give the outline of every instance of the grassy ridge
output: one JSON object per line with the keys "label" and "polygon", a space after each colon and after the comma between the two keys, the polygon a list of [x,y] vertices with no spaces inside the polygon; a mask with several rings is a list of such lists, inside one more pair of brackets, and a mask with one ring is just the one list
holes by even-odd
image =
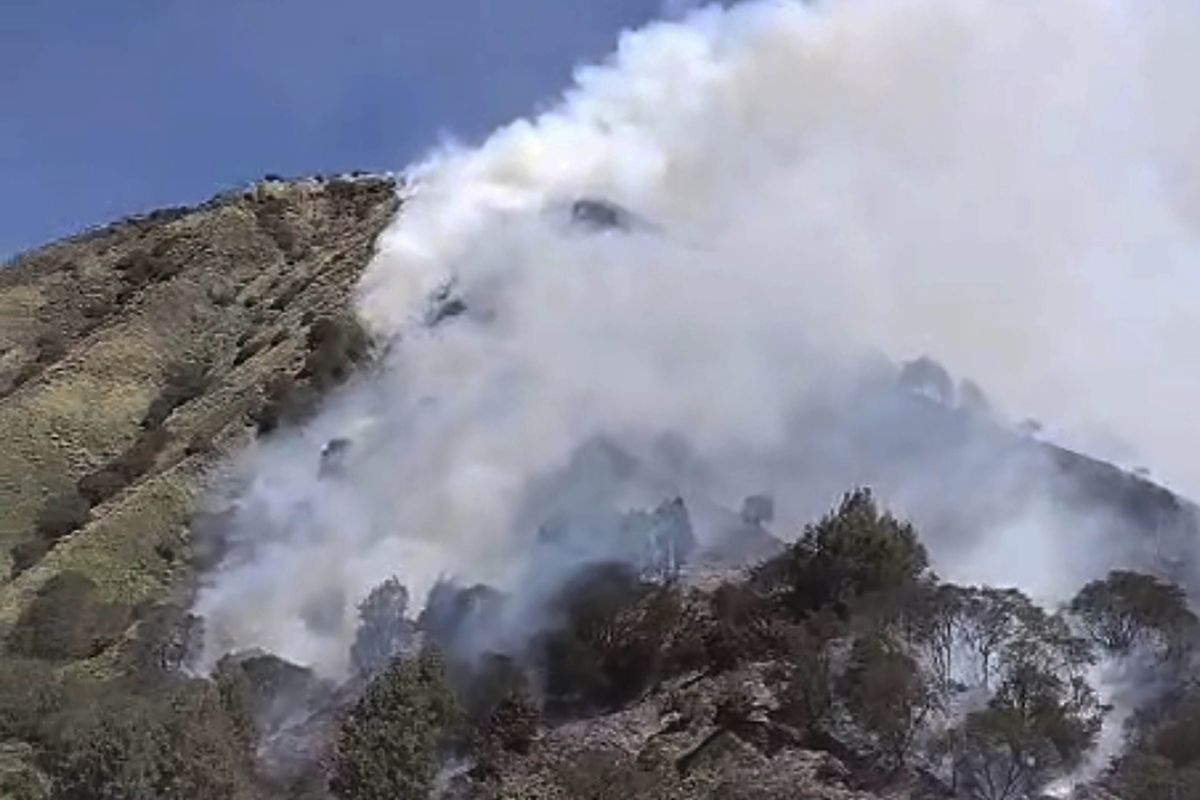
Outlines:
{"label": "grassy ridge", "polygon": [[[180,534],[214,465],[253,436],[252,420],[270,383],[303,367],[310,329],[316,320],[345,313],[352,288],[370,258],[374,239],[398,209],[396,187],[389,179],[367,178],[350,180],[269,181],[198,207],[129,220],[23,255],[0,270],[0,480],[0,634],[12,626],[39,587],[64,570],[81,573],[96,584],[99,599],[141,609],[170,595],[184,580],[187,556]],[[56,541],[37,543],[39,515],[85,476],[113,463],[143,435],[149,406],[168,388],[173,368],[199,364],[206,376],[203,390],[180,401],[152,426],[164,432],[141,465],[92,508],[86,524]]]}

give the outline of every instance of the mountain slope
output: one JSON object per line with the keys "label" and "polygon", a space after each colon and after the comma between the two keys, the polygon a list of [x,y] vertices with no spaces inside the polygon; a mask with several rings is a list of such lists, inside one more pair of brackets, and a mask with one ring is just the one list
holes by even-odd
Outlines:
{"label": "mountain slope", "polygon": [[[189,210],[170,210],[128,220],[21,256],[0,271],[0,441],[0,576],[12,575],[0,585],[0,628],[12,625],[36,587],[63,570],[79,571],[94,581],[102,599],[132,607],[157,600],[176,586],[186,549],[180,536],[210,467],[249,441],[251,419],[278,374],[294,374],[302,365],[316,320],[345,317],[350,293],[371,254],[374,238],[399,207],[395,184],[387,178],[263,182]],[[148,428],[163,431],[128,473],[93,510],[83,528],[66,534],[39,559],[46,543],[36,543],[38,516],[82,478],[127,453]],[[173,375],[191,369],[194,386],[171,396]],[[151,403],[169,394],[150,415]]]}
{"label": "mountain slope", "polygon": [[[366,355],[365,338],[348,303],[379,234],[401,205],[394,181],[371,178],[261,183],[193,209],[170,210],[123,222],[23,255],[0,270],[0,583],[0,637],[10,681],[0,681],[0,711],[24,704],[25,674],[70,679],[67,710],[83,710],[70,724],[89,733],[89,709],[126,690],[150,711],[174,710],[162,725],[178,734],[179,708],[199,707],[230,687],[221,680],[193,681],[177,669],[189,642],[188,596],[199,551],[192,530],[198,500],[218,466],[279,424],[300,419]],[[937,796],[914,772],[882,776],[836,740],[797,736],[778,716],[790,684],[777,674],[791,659],[773,652],[729,666],[673,674],[602,713],[568,713],[540,726],[531,752],[497,759],[491,775],[445,775],[449,797],[787,797],[802,789],[808,796],[834,799]],[[959,511],[1046,492],[1067,506],[1095,509],[1106,525],[1088,533],[1118,544],[1123,563],[1167,573],[1188,585],[1198,517],[1195,506],[1138,475],[1028,437],[925,396],[893,385],[878,410],[842,444],[889,470],[920,472],[954,496]],[[0,798],[17,785],[30,787],[21,797],[47,797],[44,769],[55,765],[57,740],[12,733],[0,712]],[[943,475],[968,433],[996,439],[989,452],[1038,469],[1016,481],[977,486]],[[361,686],[351,681],[320,709],[317,743],[327,745]],[[304,686],[308,671],[270,656],[253,656],[230,669],[290,675]],[[247,755],[228,797],[293,797],[292,788],[246,788],[254,769]],[[239,711],[228,709],[196,723],[217,741],[231,740]],[[710,587],[687,602],[718,607],[719,581],[745,576],[717,571]],[[301,759],[300,778],[318,782],[313,797],[326,797],[319,759]],[[261,686],[233,687],[277,701],[271,677]],[[733,613],[730,631],[755,634],[755,627]],[[745,645],[716,641],[718,656]],[[695,632],[691,618],[682,617],[678,630]],[[662,637],[648,642],[651,652],[666,648]]]}

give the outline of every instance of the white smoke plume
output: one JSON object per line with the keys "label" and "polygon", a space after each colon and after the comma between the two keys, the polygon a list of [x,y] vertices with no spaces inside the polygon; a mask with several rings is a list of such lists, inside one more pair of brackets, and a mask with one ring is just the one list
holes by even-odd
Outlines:
{"label": "white smoke plume", "polygon": [[[755,491],[770,491],[779,505],[776,533],[790,535],[855,482],[875,483],[888,503],[929,529],[935,566],[950,579],[1019,585],[1043,599],[1059,600],[1147,543],[1112,544],[1123,534],[1110,515],[1047,490],[1057,475],[1049,457],[1014,436],[980,432],[971,421],[930,424],[921,406],[862,388],[890,380],[888,362],[928,353],[985,386],[1000,410],[1045,421],[1065,441],[1100,455],[1113,435],[1173,488],[1200,491],[1200,430],[1190,419],[1200,395],[1200,372],[1191,369],[1200,324],[1188,301],[1199,296],[1200,149],[1199,51],[1191,43],[1200,8],[1183,0],[837,0],[815,3],[761,1],[707,8],[624,35],[609,62],[577,71],[575,86],[546,114],[502,128],[477,149],[446,147],[410,171],[412,190],[362,282],[358,310],[390,350],[379,367],[333,399],[309,427],[263,444],[240,468],[247,481],[230,527],[230,556],[203,584],[197,606],[207,620],[208,656],[258,645],[335,677],[345,669],[357,602],[378,582],[396,573],[419,599],[441,574],[524,588],[551,578],[525,557],[536,534],[537,490],[597,440],[613,442],[640,463],[637,479],[612,491],[621,507],[647,507],[674,493],[684,496],[700,528]],[[602,197],[627,226],[597,231],[571,221],[573,202]],[[342,480],[318,480],[315,467],[321,445],[339,435],[353,440]],[[467,311],[430,326],[438,296],[458,298]]]}

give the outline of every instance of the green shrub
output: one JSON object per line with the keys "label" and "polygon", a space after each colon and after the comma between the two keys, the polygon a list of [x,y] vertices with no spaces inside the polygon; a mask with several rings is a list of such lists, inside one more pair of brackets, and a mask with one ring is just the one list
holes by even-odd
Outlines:
{"label": "green shrub", "polygon": [[12,654],[47,660],[77,660],[97,655],[125,630],[130,621],[129,608],[102,602],[96,598],[96,588],[93,582],[81,573],[67,571],[54,576],[44,584],[22,612],[9,634],[8,649]]}
{"label": "green shrub", "polygon": [[473,747],[477,761],[477,772],[484,776],[495,773],[508,752],[523,755],[528,755],[541,724],[541,710],[527,688],[514,688],[502,697],[475,733]]}
{"label": "green shrub", "polygon": [[86,322],[85,330],[93,329],[105,318],[116,312],[119,308],[113,298],[98,297],[88,301],[81,311]]}
{"label": "green shrub", "polygon": [[968,792],[968,796],[982,800],[1006,800],[1013,797],[1035,796],[1054,779],[1075,769],[1094,743],[1099,730],[1103,711],[1093,691],[1079,677],[1066,680],[1031,665],[1025,665],[1012,672],[999,687],[984,710],[971,713],[952,733],[952,760],[957,784]]}
{"label": "green shrub", "polygon": [[813,735],[823,726],[833,706],[833,672],[827,643],[833,636],[823,628],[822,620],[810,620],[804,624],[791,626],[784,635],[787,645],[787,656],[784,662],[784,687],[779,708],[776,713],[779,719],[806,735]]}
{"label": "green shrub", "polygon": [[770,604],[751,586],[742,582],[725,582],[711,594],[712,622],[702,636],[706,663],[709,669],[719,672],[732,669],[743,663],[762,657],[772,652],[778,644],[773,637]]}
{"label": "green shrub", "polygon": [[1137,752],[1121,758],[1108,781],[1122,800],[1192,800],[1200,796],[1200,766],[1180,767],[1164,757],[1142,752]]}
{"label": "green shrub", "polygon": [[505,596],[497,590],[484,584],[462,585],[452,579],[439,579],[430,590],[424,608],[418,618],[417,625],[430,642],[447,651],[453,651],[463,637],[469,637],[473,631],[485,630],[497,621],[502,611]]}
{"label": "green shrub", "polygon": [[91,504],[77,491],[72,489],[51,497],[39,512],[35,520],[35,530],[40,537],[47,542],[52,543],[85,525],[89,521]]}
{"label": "green shrub", "polygon": [[90,701],[70,706],[52,720],[53,736],[45,747],[56,798],[63,800],[95,800],[99,798],[138,800],[195,800],[199,798],[248,799],[254,796],[252,755],[249,743],[212,683],[198,680],[184,682],[167,691],[150,696],[128,693],[115,686],[99,687]]}
{"label": "green shrub", "polygon": [[44,723],[48,716],[57,712],[64,702],[64,689],[54,670],[48,669],[45,663],[38,660],[15,658],[0,659],[0,741],[9,740],[39,741],[44,734]]}
{"label": "green shrub", "polygon": [[186,456],[211,456],[220,451],[214,440],[212,434],[207,432],[199,432],[190,438],[185,446],[184,452]]}
{"label": "green shrub", "polygon": [[91,517],[91,504],[73,488],[49,498],[33,520],[34,535],[13,547],[9,554],[13,562],[13,574],[20,574],[40,561],[58,540],[73,533],[86,525]]}
{"label": "green shrub", "polygon": [[1194,683],[1175,688],[1138,710],[1127,723],[1128,751],[1115,762],[1109,780],[1121,797],[1130,800],[1190,800],[1200,796],[1200,696]]}
{"label": "green shrub", "polygon": [[48,331],[36,337],[35,343],[35,360],[40,365],[48,365],[61,359],[67,353],[67,343],[62,333],[58,331]]}
{"label": "green shrub", "polygon": [[1146,645],[1166,656],[1180,657],[1192,646],[1200,626],[1194,613],[1189,609],[1186,592],[1179,586],[1142,573],[1119,570],[1110,572],[1105,578],[1088,583],[1071,601],[1070,610],[1082,623],[1096,644],[1115,654],[1127,654],[1139,644]]}
{"label": "green shrub", "polygon": [[53,543],[39,536],[34,536],[14,545],[9,554],[12,562],[11,575],[15,577],[26,571],[38,563],[52,549]]}
{"label": "green shrub", "polygon": [[[369,355],[370,340],[362,327],[350,316],[316,318],[307,335],[307,354],[304,365],[298,374],[277,373],[266,385],[262,402],[251,416],[260,434],[267,434],[281,426],[301,423],[311,417],[318,407],[320,394],[347,380],[353,369]],[[239,365],[263,347],[264,341],[256,338],[243,342],[233,362]],[[288,335],[281,328],[270,341],[281,343]]]}
{"label": "green shrub", "polygon": [[129,284],[142,284],[148,282],[158,270],[149,252],[143,249],[135,249],[124,255],[114,264],[114,268],[122,275],[122,280]]}
{"label": "green shrub", "polygon": [[1193,766],[1200,768],[1200,698],[1193,698],[1190,702],[1177,710],[1172,719],[1156,731],[1152,739],[1152,746],[1155,753],[1167,758],[1174,764],[1181,767]]}
{"label": "green shrub", "polygon": [[443,661],[436,653],[427,650],[414,660],[399,660],[371,683],[349,714],[338,735],[330,785],[334,794],[343,800],[425,800],[429,794],[439,767],[442,747],[458,726],[459,712],[453,695],[447,683]]}
{"label": "green shrub", "polygon": [[802,614],[828,606],[846,615],[851,604],[873,595],[883,595],[907,589],[927,571],[928,556],[911,525],[879,510],[869,489],[858,489],[844,496],[837,509],[806,529],[800,539],[783,553],[755,570],[755,584],[779,599],[793,614]]}
{"label": "green shrub", "polygon": [[477,662],[459,663],[452,664],[451,679],[469,725],[482,727],[504,698],[514,693],[528,692],[529,682],[526,672],[513,657],[498,653],[487,653],[479,658]]}
{"label": "green shrub", "polygon": [[185,664],[189,656],[198,651],[202,641],[203,627],[202,619],[190,613],[183,607],[172,602],[154,606],[141,612],[131,641],[123,650],[123,670],[141,685],[152,686],[171,679]]}
{"label": "green shrub", "polygon": [[562,590],[555,604],[564,621],[560,628],[543,636],[538,648],[544,663],[547,696],[557,710],[582,710],[614,707],[632,700],[665,675],[670,659],[669,644],[682,618],[681,600],[677,587],[644,584],[633,570],[625,565],[611,564],[586,568]]}
{"label": "green shrub", "polygon": [[202,395],[209,386],[210,378],[207,366],[190,360],[171,365],[167,371],[165,383],[148,408],[141,422],[143,428],[159,428],[175,409]]}
{"label": "green shrub", "polygon": [[305,284],[301,281],[295,281],[282,289],[279,294],[275,297],[270,306],[272,310],[279,311],[283,311],[291,304],[304,288]]}
{"label": "green shrub", "polygon": [[11,385],[12,390],[19,387],[38,375],[48,366],[62,358],[67,353],[67,344],[64,336],[56,330],[50,330],[40,335],[35,339],[33,359],[28,362],[14,375]]}
{"label": "green shrub", "polygon": [[239,339],[238,343],[239,347],[234,356],[233,362],[233,366],[240,366],[261,351],[263,344],[262,340],[254,337],[250,332],[246,332]]}
{"label": "green shrub", "polygon": [[136,440],[121,454],[100,468],[81,477],[77,484],[78,493],[94,506],[104,502],[138,480],[152,468],[158,455],[169,440],[169,433],[162,428],[153,428],[141,432]]}
{"label": "green shrub", "polygon": [[120,274],[121,285],[118,291],[116,299],[119,304],[125,302],[134,294],[150,284],[167,280],[178,273],[182,265],[179,261],[166,257],[166,250],[156,246],[155,251],[147,251],[139,248],[131,251],[118,260],[114,267]]}
{"label": "green shrub", "polygon": [[498,742],[503,749],[522,754],[527,753],[538,730],[541,719],[540,708],[527,689],[518,689],[510,692],[497,705],[487,723],[487,734]]}
{"label": "green shrub", "polygon": [[46,776],[38,769],[34,759],[34,751],[26,744],[15,742],[0,742],[0,796],[6,800],[47,800],[50,796],[50,787]]}
{"label": "green shrub", "polygon": [[325,189],[327,195],[335,205],[336,213],[349,214],[360,220],[366,219],[374,205],[394,196],[394,189],[390,182],[375,180],[348,180],[336,178],[327,182]]}
{"label": "green shrub", "polygon": [[868,635],[857,639],[853,646],[848,664],[839,681],[839,692],[854,719],[875,738],[882,758],[892,766],[899,766],[905,761],[915,736],[927,716],[936,706],[934,695],[926,685],[924,677],[916,661],[896,643],[881,635]]}
{"label": "green shrub", "polygon": [[264,193],[257,197],[253,209],[258,225],[274,242],[280,251],[286,256],[298,256],[304,248],[289,217],[291,209],[287,199]]}
{"label": "green shrub", "polygon": [[270,733],[279,729],[298,708],[310,708],[322,705],[327,701],[331,687],[307,668],[293,664],[272,654],[252,653],[224,657],[217,665],[215,681],[228,707],[235,710],[241,724],[264,733]]}
{"label": "green shrub", "polygon": [[359,673],[366,676],[374,676],[381,671],[413,641],[416,626],[406,618],[409,596],[407,588],[396,578],[392,577],[374,588],[357,608],[360,624],[351,647],[351,662]]}
{"label": "green shrub", "polygon": [[348,314],[335,317],[320,317],[314,321],[308,332],[307,341],[308,354],[300,377],[305,378],[319,391],[332,387],[346,380],[356,366],[368,356],[370,345],[369,336],[356,319]]}
{"label": "green shrub", "polygon": [[294,425],[305,421],[315,412],[317,405],[317,396],[306,383],[300,382],[287,373],[277,373],[266,385],[262,402],[252,414],[252,419],[260,434],[268,434],[282,425]]}

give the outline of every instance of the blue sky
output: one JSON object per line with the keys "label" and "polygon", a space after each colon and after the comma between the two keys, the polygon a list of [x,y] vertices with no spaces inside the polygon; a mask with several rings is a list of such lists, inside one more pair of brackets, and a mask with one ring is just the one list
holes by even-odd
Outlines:
{"label": "blue sky", "polygon": [[614,45],[619,31],[654,17],[663,0],[127,0],[0,0],[0,258],[95,224],[160,206],[198,202],[222,189],[271,173],[296,175],[330,171],[399,169],[447,133],[472,142],[500,123],[545,104],[566,86],[574,64],[603,57]]}

